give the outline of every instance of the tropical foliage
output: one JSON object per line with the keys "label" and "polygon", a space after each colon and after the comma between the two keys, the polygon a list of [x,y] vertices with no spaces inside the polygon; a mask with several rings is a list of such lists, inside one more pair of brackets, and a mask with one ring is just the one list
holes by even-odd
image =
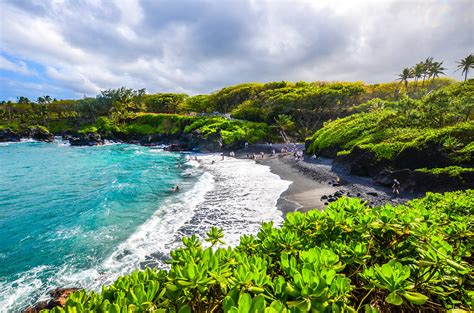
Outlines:
{"label": "tropical foliage", "polygon": [[430,93],[419,100],[416,100],[406,97],[399,101],[393,102],[374,99],[363,105],[364,111],[326,123],[324,127],[315,132],[311,139],[307,152],[332,156],[338,155],[348,155],[356,148],[373,152],[377,160],[392,160],[405,150],[410,149],[416,150],[431,149],[439,154],[446,154],[454,165],[472,161],[472,143],[474,139],[474,83],[470,82],[454,84]]}
{"label": "tropical foliage", "polygon": [[458,62],[458,70],[461,70],[463,75],[464,75],[464,81],[466,81],[469,70],[474,68],[474,54],[471,54],[467,56],[459,61]]}
{"label": "tropical foliage", "polygon": [[278,228],[270,223],[264,223],[256,236],[243,235],[237,248],[216,248],[222,241],[222,232],[215,228],[209,230],[206,240],[212,247],[205,248],[196,236],[183,239],[183,247],[172,252],[168,270],[147,269],[122,277],[99,293],[80,291],[70,296],[64,308],[55,308],[51,312],[280,312],[349,312],[438,311],[451,309],[464,312],[474,309],[473,260],[474,190],[441,194],[429,194],[424,198],[411,201],[407,205],[371,207],[355,198],[344,198],[332,203],[322,212],[317,210],[301,213],[288,214],[282,226]]}

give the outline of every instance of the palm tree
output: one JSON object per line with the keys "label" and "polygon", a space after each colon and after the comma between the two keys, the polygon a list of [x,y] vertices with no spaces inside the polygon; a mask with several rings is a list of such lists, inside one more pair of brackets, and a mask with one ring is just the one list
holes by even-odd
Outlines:
{"label": "palm tree", "polygon": [[429,75],[429,70],[433,63],[433,57],[428,57],[423,63],[422,61],[423,67],[423,75],[422,88],[423,88],[426,77],[427,76]]}
{"label": "palm tree", "polygon": [[439,75],[446,75],[443,71],[447,70],[446,69],[446,68],[442,66],[443,62],[433,62],[428,70],[429,76],[430,77],[432,77],[432,81],[434,81],[435,78],[439,77]]}
{"label": "palm tree", "polygon": [[275,119],[275,124],[274,126],[279,129],[280,135],[281,135],[284,142],[290,142],[289,138],[286,133],[286,131],[290,130],[294,127],[294,123],[290,116],[282,114],[281,114],[276,118]]}
{"label": "palm tree", "polygon": [[418,80],[422,77],[425,71],[425,66],[423,62],[419,62],[421,63],[417,63],[412,69],[412,72],[415,79],[415,88],[416,90]]}
{"label": "palm tree", "polygon": [[404,68],[401,74],[398,75],[399,78],[397,80],[401,81],[399,82],[405,84],[406,91],[408,91],[408,80],[411,78],[413,78],[413,74],[411,69],[409,68]]}
{"label": "palm tree", "polygon": [[464,81],[466,81],[467,80],[468,70],[474,68],[474,54],[470,54],[456,63],[460,64],[458,66],[458,70],[461,70],[462,68],[462,75],[463,73],[465,78]]}

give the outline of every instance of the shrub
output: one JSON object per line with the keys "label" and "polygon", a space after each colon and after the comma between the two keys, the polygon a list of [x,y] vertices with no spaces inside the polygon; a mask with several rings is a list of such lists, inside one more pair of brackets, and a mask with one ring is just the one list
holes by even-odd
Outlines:
{"label": "shrub", "polygon": [[[172,251],[169,270],[146,269],[119,278],[113,285],[103,288],[100,293],[81,291],[69,296],[65,309],[55,308],[50,312],[84,312],[88,311],[111,312],[137,311],[142,312],[341,312],[353,312],[364,308],[366,312],[418,311],[438,311],[448,309],[473,310],[472,252],[474,248],[474,190],[441,194],[428,193],[425,198],[413,200],[405,205],[371,207],[357,199],[343,198],[330,204],[324,212],[315,210],[304,213],[297,212],[287,215],[282,226],[278,229],[271,223],[263,223],[260,232],[255,236],[243,235],[237,248],[204,247],[195,235],[183,239],[183,247]],[[213,227],[207,234],[207,241],[214,245],[221,242],[222,232]]]}

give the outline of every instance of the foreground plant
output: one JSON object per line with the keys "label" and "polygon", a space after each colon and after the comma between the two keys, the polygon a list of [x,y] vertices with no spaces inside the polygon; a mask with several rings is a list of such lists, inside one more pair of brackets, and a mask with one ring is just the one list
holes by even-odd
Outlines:
{"label": "foreground plant", "polygon": [[[100,293],[81,291],[70,296],[64,308],[54,308],[51,312],[307,312],[344,312],[439,311],[466,312],[474,310],[473,256],[474,190],[441,194],[428,194],[425,198],[412,201],[404,205],[371,208],[358,199],[343,198],[330,204],[324,212],[316,211],[288,214],[282,226],[276,229],[271,223],[264,223],[256,236],[243,235],[237,248],[204,248],[196,236],[183,239],[183,247],[172,252],[169,271],[148,269],[119,278],[113,285],[103,288]],[[206,240],[214,246],[222,242],[222,231],[212,227]]]}

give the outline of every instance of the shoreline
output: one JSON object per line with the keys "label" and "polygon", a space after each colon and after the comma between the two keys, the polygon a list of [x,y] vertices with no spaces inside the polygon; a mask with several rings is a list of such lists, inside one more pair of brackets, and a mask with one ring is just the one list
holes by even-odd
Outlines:
{"label": "shoreline", "polygon": [[[236,157],[247,159],[247,154],[257,154],[256,163],[270,167],[270,171],[281,178],[292,182],[287,189],[280,196],[277,202],[277,208],[282,211],[284,216],[288,213],[297,211],[304,212],[315,209],[322,210],[331,202],[342,196],[355,197],[362,199],[372,206],[380,206],[388,203],[393,205],[402,204],[412,199],[424,196],[422,192],[415,193],[403,192],[400,196],[394,197],[390,188],[374,183],[371,178],[351,175],[341,166],[333,163],[332,159],[322,158],[315,160],[305,155],[302,160],[296,161],[291,153],[284,154],[278,153],[285,144],[273,144],[271,148],[268,144],[257,144],[241,150],[235,151]],[[305,148],[303,144],[299,144],[295,146],[300,151]],[[271,149],[278,151],[275,156],[271,156]],[[265,153],[264,159],[260,159],[260,151]]]}

